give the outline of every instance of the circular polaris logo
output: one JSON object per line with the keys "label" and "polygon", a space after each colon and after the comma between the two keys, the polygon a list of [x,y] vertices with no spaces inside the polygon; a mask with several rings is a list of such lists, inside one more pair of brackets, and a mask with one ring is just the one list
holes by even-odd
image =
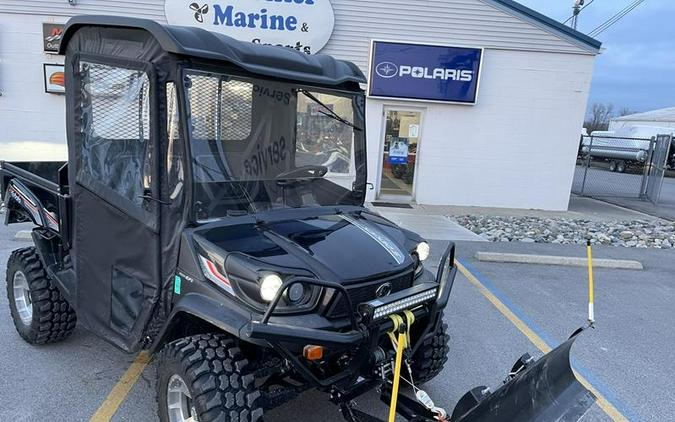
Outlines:
{"label": "circular polaris logo", "polygon": [[392,78],[398,74],[398,66],[391,62],[382,62],[376,66],[375,70],[378,75],[383,78]]}
{"label": "circular polaris logo", "polygon": [[376,295],[379,299],[380,298],[387,296],[391,294],[392,288],[391,284],[387,282],[379,286],[376,291]]}

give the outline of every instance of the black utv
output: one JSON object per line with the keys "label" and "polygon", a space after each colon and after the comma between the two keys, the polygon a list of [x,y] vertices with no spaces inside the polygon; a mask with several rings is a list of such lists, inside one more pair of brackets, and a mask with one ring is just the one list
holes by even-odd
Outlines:
{"label": "black utv", "polygon": [[418,386],[438,375],[447,361],[448,336],[442,316],[455,278],[454,245],[446,249],[436,276],[424,268],[430,246],[419,236],[398,226],[363,207],[367,187],[364,76],[354,64],[318,54],[310,56],[287,48],[249,44],[196,28],[164,26],[149,20],[85,15],[68,21],[60,48],[65,58],[68,163],[1,163],[0,185],[6,206],[6,223],[33,222],[33,247],[13,251],[7,266],[7,292],[16,330],[31,345],[61,341],[73,331],[76,322],[129,353],[147,349],[157,360],[159,418],[163,421],[261,421],[264,412],[313,387],[327,392],[348,421],[378,421],[354,407],[353,398],[377,387],[383,399],[408,420],[577,420],[594,399],[573,377],[568,357],[573,338],[540,360],[520,358],[502,387],[493,393],[484,386],[468,392],[449,416],[419,393],[413,398],[397,393],[399,376]]}

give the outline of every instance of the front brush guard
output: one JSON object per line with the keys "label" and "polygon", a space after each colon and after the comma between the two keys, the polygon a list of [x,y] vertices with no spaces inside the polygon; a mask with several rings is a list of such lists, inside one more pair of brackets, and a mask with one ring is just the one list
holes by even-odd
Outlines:
{"label": "front brush guard", "polygon": [[[361,369],[377,347],[379,337],[393,328],[393,322],[388,318],[375,323],[354,312],[349,312],[349,327],[339,332],[285,324],[271,321],[277,306],[287,290],[297,283],[333,290],[345,300],[349,309],[356,309],[346,288],[338,283],[299,276],[286,279],[259,321],[252,321],[247,328],[249,338],[266,341],[274,347],[276,351],[289,361],[298,372],[311,386],[327,389],[335,386],[340,382],[351,379],[352,383],[359,378]],[[449,299],[457,269],[454,263],[455,245],[451,242],[444,253],[434,282],[414,285],[395,294],[414,294],[424,284],[437,286],[436,298],[412,310],[416,320],[421,320],[426,318],[427,322],[417,340],[412,346],[413,354],[428,336],[432,335],[440,319],[441,314]],[[313,374],[308,365],[285,345],[288,344],[308,344],[340,348],[349,348],[358,352],[350,365],[335,375],[322,379]]]}

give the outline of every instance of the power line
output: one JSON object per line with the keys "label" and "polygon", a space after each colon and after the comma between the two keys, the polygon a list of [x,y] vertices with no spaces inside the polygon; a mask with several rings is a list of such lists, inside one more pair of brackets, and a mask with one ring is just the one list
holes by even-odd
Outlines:
{"label": "power line", "polygon": [[595,1],[596,0],[591,0],[578,10],[579,11],[574,14],[562,23],[565,24],[566,24],[576,16],[587,7]]}
{"label": "power line", "polygon": [[637,7],[645,1],[643,0],[635,0],[613,16],[591,31],[588,35],[593,37],[597,36],[615,24]]}
{"label": "power line", "polygon": [[630,4],[603,23],[590,32],[589,35],[595,36],[603,32],[610,27],[620,20],[634,9],[645,0],[636,0]]}

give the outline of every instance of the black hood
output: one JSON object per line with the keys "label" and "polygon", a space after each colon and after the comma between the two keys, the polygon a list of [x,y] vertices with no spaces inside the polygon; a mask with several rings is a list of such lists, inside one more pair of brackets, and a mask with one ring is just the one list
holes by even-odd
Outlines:
{"label": "black hood", "polygon": [[229,253],[236,252],[242,253],[271,266],[288,268],[291,273],[293,268],[302,269],[309,269],[318,277],[334,281],[354,281],[401,271],[412,266],[413,262],[410,252],[418,239],[410,239],[408,232],[402,230],[382,218],[366,213],[334,214],[310,217],[220,226],[211,225],[203,230],[199,230],[195,233]]}

